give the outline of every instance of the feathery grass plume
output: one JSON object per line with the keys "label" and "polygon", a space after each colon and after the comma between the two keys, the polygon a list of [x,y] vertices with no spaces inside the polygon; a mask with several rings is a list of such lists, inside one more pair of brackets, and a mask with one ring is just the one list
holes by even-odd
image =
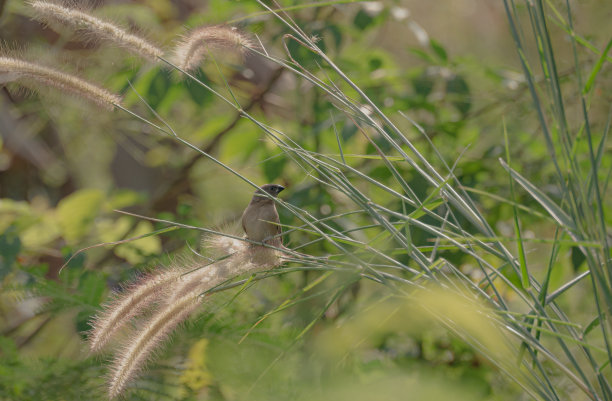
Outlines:
{"label": "feathery grass plume", "polygon": [[112,365],[109,381],[109,398],[114,398],[121,394],[129,382],[141,371],[155,349],[165,341],[179,324],[186,320],[199,304],[198,300],[203,293],[228,280],[238,275],[266,269],[278,266],[281,262],[280,254],[276,250],[260,246],[254,246],[238,239],[223,237],[223,240],[212,240],[208,242],[214,247],[218,243],[221,248],[215,249],[217,253],[230,249],[235,251],[227,258],[201,268],[195,266],[178,268],[174,271],[181,271],[186,272],[176,281],[168,282],[169,287],[157,292],[165,301],[158,311],[154,311],[150,319],[138,333],[137,335],[127,339],[126,343],[117,354]]}
{"label": "feathery grass plume", "polygon": [[[203,236],[201,243],[202,250],[209,257],[217,259],[225,257],[232,254],[246,250],[250,243],[224,235],[215,235],[211,234]],[[243,230],[239,223],[235,222],[233,223],[225,224],[219,227],[219,232],[237,237],[243,234]]]}
{"label": "feathery grass plume", "polygon": [[112,42],[126,49],[131,52],[148,59],[156,61],[159,57],[163,56],[163,51],[140,36],[130,33],[114,24],[95,17],[87,13],[77,9],[67,7],[47,1],[36,0],[28,3],[37,13],[36,18],[47,23],[54,21],[64,24],[76,29],[84,30],[91,34],[93,37]]}
{"label": "feathery grass plume", "polygon": [[179,279],[176,287],[173,291],[172,295],[168,297],[167,302],[171,303],[193,291],[203,293],[238,275],[269,269],[280,265],[282,261],[280,252],[274,249],[256,245],[251,245],[245,241],[223,236],[216,236],[216,238],[208,240],[209,250],[215,248],[209,252],[228,257],[203,267],[189,269]]}
{"label": "feathery grass plume", "polygon": [[129,342],[123,349],[118,352],[111,368],[111,373],[109,381],[109,398],[114,398],[121,394],[129,382],[143,367],[150,354],[169,336],[177,325],[186,320],[199,304],[197,293],[193,293],[186,296],[173,303],[168,304],[154,315],[142,330],[134,337]]}
{"label": "feathery grass plume", "polygon": [[108,109],[113,109],[114,105],[121,105],[121,97],[107,90],[75,76],[45,66],[15,58],[0,56],[0,81],[3,82],[15,81],[28,86],[33,82],[47,86],[56,88],[62,91],[78,95]]}
{"label": "feathery grass plume", "polygon": [[207,56],[209,51],[228,50],[233,50],[242,57],[248,48],[253,47],[253,43],[247,35],[234,27],[226,26],[209,26],[195,29],[183,36],[182,40],[175,47],[173,60],[178,67],[186,71],[193,70],[198,67]]}
{"label": "feathery grass plume", "polygon": [[137,283],[132,285],[125,289],[124,293],[119,295],[112,301],[104,307],[104,311],[93,319],[91,323],[92,329],[88,339],[91,352],[98,352],[103,349],[110,339],[115,334],[131,319],[147,308],[152,306],[159,298],[159,294],[163,292],[174,283],[183,271],[177,268],[170,268],[160,273],[148,275],[144,277]]}

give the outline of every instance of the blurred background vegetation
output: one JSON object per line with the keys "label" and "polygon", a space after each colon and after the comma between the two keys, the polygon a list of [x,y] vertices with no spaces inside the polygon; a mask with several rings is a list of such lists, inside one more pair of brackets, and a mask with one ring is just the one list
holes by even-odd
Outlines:
{"label": "blurred background vegetation", "polygon": [[[117,245],[93,248],[77,255],[59,275],[66,260],[81,248],[147,234],[165,225],[115,213],[116,209],[200,227],[219,228],[238,220],[254,189],[205,158],[120,111],[108,112],[53,90],[5,84],[0,92],[0,400],[104,400],[105,360],[88,355],[84,341],[89,321],[109,295],[145,271],[173,263],[200,246],[201,233],[191,230],[178,230]],[[526,255],[532,275],[555,289],[588,270],[577,242],[553,242],[558,228],[528,192],[510,188],[508,174],[497,159],[506,159],[505,131],[511,165],[550,197],[562,203],[555,170],[509,26],[504,3],[481,0],[397,1],[377,2],[279,2],[304,31],[319,38],[318,45],[397,124],[405,135],[435,167],[447,162],[498,235],[516,251],[513,201],[520,206]],[[256,282],[246,291],[234,289],[215,294],[175,337],[127,394],[128,399],[226,400],[317,399],[421,399],[510,400],[533,399],[476,350],[420,309],[387,300],[388,289],[348,273],[328,274],[299,270]],[[149,114],[138,94],[184,138],[258,184],[277,182],[289,188],[280,197],[320,218],[347,212],[350,201],[310,176],[260,130],[205,89],[181,78],[179,74],[58,26],[40,24],[23,1],[0,0],[0,37],[5,51],[79,74],[125,95],[125,107]],[[367,176],[391,186],[396,178],[376,154],[392,150],[381,136],[370,142],[331,100],[306,80],[255,54],[245,58],[204,64],[195,76],[223,91],[225,78],[244,109],[312,153],[337,156],[340,143],[345,160]],[[89,1],[93,13],[145,33],[148,39],[167,47],[190,27],[229,23],[257,36],[268,51],[283,54],[282,37],[290,30],[256,2],[215,0]],[[544,6],[570,127],[582,133],[581,83],[577,84],[575,55],[565,28],[565,2],[552,0]],[[574,32],[580,34],[579,65],[588,75],[612,37],[612,2],[600,0],[571,1]],[[607,132],[612,101],[610,57],[605,57],[588,101],[590,130],[602,146],[600,176],[608,226],[612,210],[608,185],[612,160]],[[574,325],[584,331],[593,321],[593,287],[585,280],[557,300]],[[484,278],[473,259],[456,249],[441,247],[440,254],[476,283]],[[405,162],[390,160],[419,200],[432,194],[422,176]],[[545,366],[562,399],[589,399],[552,366]],[[292,56],[305,69],[316,69],[321,61],[294,41],[286,41]],[[572,150],[581,166],[588,166],[588,142],[579,134]],[[334,252],[333,246],[321,240],[299,251],[322,256]],[[417,228],[410,233],[413,245],[433,247],[432,235]],[[307,232],[294,231],[284,240],[292,248],[313,240]],[[472,315],[465,325],[479,328],[495,342],[497,333]],[[533,23],[522,1],[514,9],[523,27]],[[300,223],[288,210],[280,209],[282,223],[292,227]],[[507,266],[497,266],[517,287],[522,279]],[[522,49],[528,59],[542,54],[535,42]],[[363,187],[373,200],[385,199],[386,193]],[[366,242],[375,235],[357,230],[353,236]],[[356,222],[346,219],[337,225],[348,231]],[[603,363],[602,374],[611,379],[610,364]],[[555,251],[554,269],[549,269],[551,248]],[[408,253],[395,258],[409,265]],[[519,295],[504,292],[511,303]]]}

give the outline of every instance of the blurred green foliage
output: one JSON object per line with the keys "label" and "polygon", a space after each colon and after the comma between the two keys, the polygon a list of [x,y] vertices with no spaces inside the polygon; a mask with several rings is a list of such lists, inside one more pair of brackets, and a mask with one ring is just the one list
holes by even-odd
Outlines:
{"label": "blurred green foliage", "polygon": [[[200,233],[186,229],[148,236],[166,225],[115,213],[115,209],[201,227],[222,227],[239,217],[253,189],[203,158],[123,114],[103,112],[47,90],[25,94],[9,85],[4,88],[0,104],[7,112],[0,119],[15,128],[0,141],[0,275],[0,400],[104,399],[102,361],[84,354],[84,337],[91,319],[111,294],[146,270],[173,263],[199,246]],[[128,395],[128,399],[263,399],[399,399],[411,393],[415,399],[515,400],[522,396],[520,388],[500,378],[498,368],[439,326],[415,314],[402,318],[403,328],[387,326],[380,315],[351,333],[362,346],[352,348],[341,328],[368,315],[368,308],[385,294],[379,287],[337,274],[317,285],[318,275],[303,270],[258,282],[237,297],[234,290],[212,296],[199,316],[188,322]],[[399,15],[399,2],[302,7],[290,13],[297,25],[319,40],[318,44],[411,139],[437,168],[449,163],[461,185],[473,189],[473,198],[502,237],[514,237],[508,176],[497,161],[504,152],[501,119],[505,121],[510,137],[512,162],[535,183],[554,182],[554,171],[543,140],[535,140],[539,127],[518,62],[492,61],[477,53],[463,54],[437,38],[418,42],[420,24],[434,24],[435,14],[426,22]],[[127,107],[154,118],[139,96],[182,136],[257,183],[278,182],[288,186],[284,200],[321,218],[345,212],[348,200],[324,187],[261,134],[259,130],[209,92],[163,67],[142,64],[121,50],[90,43],[55,26],[45,27],[29,19],[27,5],[8,0],[3,8],[0,29],[4,43],[18,41],[30,57],[45,51],[50,64],[61,64],[124,94]],[[241,105],[309,151],[342,158],[359,171],[392,188],[397,181],[377,152],[390,153],[390,144],[381,137],[368,138],[330,100],[305,80],[251,55],[246,60],[204,64],[194,76],[227,96],[224,78]],[[168,43],[186,27],[232,21],[259,37],[267,49],[281,55],[283,40],[293,60],[323,78],[328,75],[345,93],[356,94],[303,45],[284,37],[290,30],[251,1],[212,1],[197,6],[187,1],[108,2],[96,12],[144,28],[157,42]],[[514,201],[523,207],[531,238],[552,238],[554,228],[527,192],[517,192]],[[557,250],[563,255],[550,279],[553,289],[586,269],[583,256],[572,243]],[[432,210],[442,202],[413,168],[389,157],[398,174],[420,199],[430,198]],[[610,104],[610,92],[602,88],[594,100],[593,135],[602,140],[606,122],[605,104]],[[439,253],[476,281],[482,278],[463,252],[449,246]],[[544,278],[547,260],[541,251],[549,245],[532,242],[528,251],[537,276]],[[329,227],[342,231],[372,223],[368,215],[330,220]],[[432,236],[419,228],[409,227],[414,246],[433,246]],[[333,245],[321,240],[299,250],[316,256],[334,252]],[[579,311],[589,288],[582,288],[561,303]],[[294,247],[312,240],[306,231],[296,230],[284,241]],[[289,228],[301,224],[288,210],[280,210],[282,223]],[[606,144],[600,175],[609,174],[612,161]],[[417,211],[398,200],[391,209],[405,215]],[[364,189],[372,200],[389,196],[373,187]],[[499,270],[517,285],[521,279],[504,265]],[[515,53],[508,36],[493,45]],[[361,231],[354,234],[365,241],[376,241],[376,233]],[[327,334],[332,351],[323,353],[317,346]],[[119,244],[96,246],[69,259],[85,247],[140,238]],[[609,67],[599,77],[610,88]],[[586,145],[577,138],[575,152],[581,155]],[[599,49],[605,34],[593,38]],[[550,190],[550,196],[561,202],[562,195]],[[397,259],[414,266],[406,254]],[[587,316],[580,316],[578,324],[588,325]],[[346,345],[343,355],[329,355]],[[423,128],[423,134],[401,113]],[[383,253],[393,247],[381,241]],[[484,17],[463,22],[479,24]],[[458,225],[470,225],[459,217]]]}

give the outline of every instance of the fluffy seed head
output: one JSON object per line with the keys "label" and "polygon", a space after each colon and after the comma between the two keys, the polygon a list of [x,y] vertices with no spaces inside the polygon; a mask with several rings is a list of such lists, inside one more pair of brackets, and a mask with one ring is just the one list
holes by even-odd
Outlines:
{"label": "fluffy seed head", "polygon": [[134,34],[130,33],[114,24],[95,17],[83,11],[72,8],[66,7],[47,1],[35,0],[37,1],[30,1],[29,5],[35,10],[37,14],[35,18],[48,23],[54,21],[71,27],[74,29],[82,29],[89,33],[92,37],[112,42],[128,50],[129,51],[138,55],[155,61],[163,55],[163,51],[143,38]]}
{"label": "fluffy seed head", "polygon": [[175,329],[191,315],[201,303],[201,294],[239,275],[269,269],[279,265],[282,260],[279,252],[271,248],[249,244],[239,239],[225,236],[216,236],[205,239],[206,251],[220,259],[212,263],[196,258],[183,259],[174,263],[173,267],[156,274],[146,276],[137,284],[127,288],[95,321],[90,343],[92,349],[98,349],[116,334],[118,328],[142,316],[146,310],[150,316],[141,319],[143,324],[138,331],[124,340],[112,363],[108,389],[110,398],[115,398],[122,394],[129,382],[135,378],[161,345],[165,342]]}
{"label": "fluffy seed head", "polygon": [[121,105],[121,97],[87,81],[72,75],[47,67],[34,63],[15,58],[0,56],[0,82],[18,81],[25,84],[30,84],[33,82],[46,86],[53,87],[65,92],[75,94],[106,108],[112,109],[114,105]]}
{"label": "fluffy seed head", "polygon": [[213,52],[221,50],[233,50],[242,57],[247,49],[253,47],[253,43],[248,36],[236,28],[227,26],[210,26],[197,28],[185,35],[175,48],[173,60],[178,67],[186,71],[193,70],[199,66],[207,56],[209,52]]}
{"label": "fluffy seed head", "polygon": [[218,257],[227,257],[207,265],[195,264],[182,275],[171,295],[167,298],[167,302],[171,303],[189,293],[195,291],[199,295],[235,277],[245,273],[252,273],[272,268],[280,265],[282,260],[279,252],[271,248],[249,244],[244,241],[223,236],[214,236],[208,243],[210,253],[219,255]]}
{"label": "fluffy seed head", "polygon": [[[154,352],[172,333],[176,327],[187,319],[190,315],[200,304],[199,300],[202,293],[238,275],[274,267],[279,265],[281,260],[277,251],[266,247],[248,245],[230,257],[184,274],[177,280],[169,281],[170,288],[166,290],[159,288],[156,292],[159,297],[166,297],[165,301],[138,333],[127,341],[122,350],[117,353],[111,368],[112,373],[109,379],[109,395],[112,400],[123,392],[127,384],[137,376]],[[181,271],[188,271],[189,267],[183,267]],[[233,240],[237,243],[245,241]]]}
{"label": "fluffy seed head", "polygon": [[[205,253],[210,257],[216,259],[244,251],[245,251],[249,245],[246,241],[223,235],[214,235],[210,234],[203,237],[201,244]],[[239,236],[242,229],[236,224],[229,224],[220,228],[221,232],[235,236]]]}
{"label": "fluffy seed head", "polygon": [[112,367],[112,371],[109,383],[109,396],[111,399],[116,397],[122,393],[125,387],[143,367],[150,355],[172,332],[177,325],[184,321],[199,304],[197,295],[189,294],[176,302],[167,306],[156,313],[140,332],[134,337],[130,339],[128,343],[121,352],[118,352]]}
{"label": "fluffy seed head", "polygon": [[154,305],[161,293],[176,282],[182,271],[178,269],[171,268],[160,273],[144,276],[139,282],[128,287],[119,295],[115,299],[105,306],[103,312],[94,318],[91,323],[92,327],[88,340],[91,352],[97,352],[101,351],[111,338],[115,334],[134,317],[141,313],[146,309]]}

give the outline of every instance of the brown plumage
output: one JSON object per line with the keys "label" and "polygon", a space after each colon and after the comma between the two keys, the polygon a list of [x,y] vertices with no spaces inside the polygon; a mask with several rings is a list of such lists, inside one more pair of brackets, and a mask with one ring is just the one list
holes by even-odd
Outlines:
{"label": "brown plumage", "polygon": [[264,242],[270,245],[280,247],[282,246],[282,240],[280,236],[274,237],[282,232],[278,213],[276,209],[274,200],[265,195],[261,190],[265,191],[268,194],[275,197],[285,188],[280,185],[274,184],[266,184],[261,187],[261,189],[256,191],[251,201],[245,210],[242,216],[242,225],[248,239],[259,242]]}

